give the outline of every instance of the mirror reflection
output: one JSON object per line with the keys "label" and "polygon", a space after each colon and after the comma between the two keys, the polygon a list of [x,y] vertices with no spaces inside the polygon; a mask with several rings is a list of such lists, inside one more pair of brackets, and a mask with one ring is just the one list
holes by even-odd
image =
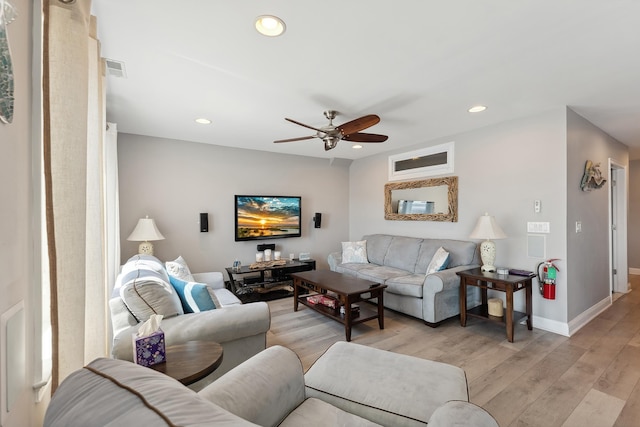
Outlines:
{"label": "mirror reflection", "polygon": [[412,189],[404,189],[392,190],[391,196],[392,200],[392,212],[403,214],[415,214],[419,213],[428,214],[444,214],[448,213],[448,187],[444,185],[432,187],[424,187]]}
{"label": "mirror reflection", "polygon": [[457,177],[445,177],[414,181],[391,183],[385,184],[385,219],[392,220],[413,220],[446,221],[457,222]]}

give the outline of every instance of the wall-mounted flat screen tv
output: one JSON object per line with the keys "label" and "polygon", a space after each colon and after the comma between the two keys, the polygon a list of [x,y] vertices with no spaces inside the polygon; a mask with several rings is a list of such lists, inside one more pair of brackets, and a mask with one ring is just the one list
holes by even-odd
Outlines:
{"label": "wall-mounted flat screen tv", "polygon": [[288,196],[235,195],[235,241],[257,240],[294,237],[301,237],[301,197]]}

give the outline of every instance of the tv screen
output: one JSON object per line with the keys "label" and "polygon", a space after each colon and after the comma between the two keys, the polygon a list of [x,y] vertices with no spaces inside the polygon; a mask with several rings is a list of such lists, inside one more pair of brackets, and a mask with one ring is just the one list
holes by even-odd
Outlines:
{"label": "tv screen", "polygon": [[279,196],[235,195],[235,241],[258,240],[301,236],[301,197]]}

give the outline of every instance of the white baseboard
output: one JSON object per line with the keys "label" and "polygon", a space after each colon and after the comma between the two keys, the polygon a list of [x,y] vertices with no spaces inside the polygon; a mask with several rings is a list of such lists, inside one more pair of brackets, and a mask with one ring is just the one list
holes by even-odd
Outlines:
{"label": "white baseboard", "polygon": [[586,310],[568,323],[557,321],[534,315],[532,321],[535,328],[565,336],[570,337],[605,310],[612,305],[612,297],[607,297],[602,300],[590,308]]}
{"label": "white baseboard", "polygon": [[533,324],[533,327],[568,337],[569,336],[569,328],[567,323],[557,321],[537,316],[534,315],[532,320]]}
{"label": "white baseboard", "polygon": [[612,298],[608,296],[590,308],[586,310],[575,318],[569,322],[569,336],[571,336],[601,313],[612,305]]}
{"label": "white baseboard", "polygon": [[629,274],[638,275],[640,275],[640,268],[629,268]]}

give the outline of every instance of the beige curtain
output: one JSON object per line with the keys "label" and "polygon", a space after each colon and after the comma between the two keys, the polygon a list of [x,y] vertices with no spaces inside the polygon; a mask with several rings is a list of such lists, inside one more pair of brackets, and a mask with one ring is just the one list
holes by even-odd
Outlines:
{"label": "beige curtain", "polygon": [[95,357],[107,355],[106,264],[105,237],[104,154],[103,138],[105,127],[103,70],[96,33],[96,21],[90,16],[91,0],[81,0],[68,4],[55,0],[44,2],[43,83],[45,187],[51,285],[52,343],[52,391],[71,372],[83,366]]}

